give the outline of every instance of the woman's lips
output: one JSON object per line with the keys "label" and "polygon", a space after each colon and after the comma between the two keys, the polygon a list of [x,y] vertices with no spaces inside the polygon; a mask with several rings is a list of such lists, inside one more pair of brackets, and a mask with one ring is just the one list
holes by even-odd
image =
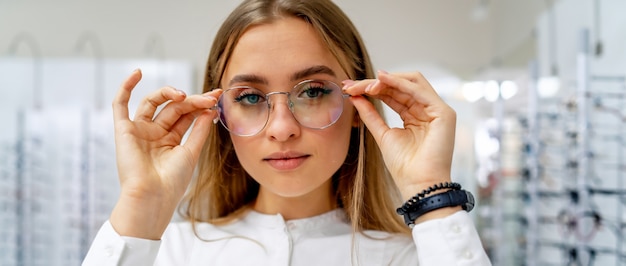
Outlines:
{"label": "woman's lips", "polygon": [[276,169],[281,171],[285,171],[292,170],[297,168],[305,162],[309,157],[309,155],[299,153],[289,152],[284,153],[275,153],[263,159],[263,161],[267,162],[270,166]]}

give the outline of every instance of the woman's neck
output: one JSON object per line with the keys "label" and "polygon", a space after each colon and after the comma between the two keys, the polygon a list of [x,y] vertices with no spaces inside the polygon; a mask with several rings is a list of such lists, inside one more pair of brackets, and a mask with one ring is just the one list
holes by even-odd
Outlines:
{"label": "woman's neck", "polygon": [[268,214],[275,214],[279,213],[283,216],[285,220],[289,220],[305,218],[317,216],[337,208],[337,204],[334,196],[331,192],[330,182],[326,182],[328,183],[321,186],[317,189],[307,194],[295,197],[286,197],[276,194],[261,187],[255,202],[253,203],[252,208],[258,212]]}

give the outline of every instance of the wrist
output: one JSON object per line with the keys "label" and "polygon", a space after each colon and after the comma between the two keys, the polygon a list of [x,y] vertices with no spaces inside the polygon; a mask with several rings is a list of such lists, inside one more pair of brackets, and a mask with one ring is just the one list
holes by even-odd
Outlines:
{"label": "wrist", "polygon": [[[443,176],[437,175],[444,178],[432,179],[422,179],[427,181],[413,182],[407,182],[403,184],[399,184],[398,187],[403,200],[409,199],[418,193],[428,189],[434,185],[443,183],[447,182],[451,182],[451,178],[448,176]],[[432,193],[434,194],[441,193],[446,191],[436,191]]]}
{"label": "wrist", "polygon": [[462,186],[458,183],[454,182],[444,182],[440,183],[436,183],[422,189],[420,192],[416,193],[411,197],[396,211],[400,214],[416,207],[415,205],[422,199],[423,199],[427,196],[430,196],[446,192],[450,190],[460,190]]}
{"label": "wrist", "polygon": [[139,199],[126,196],[122,194],[119,199],[112,212],[110,218],[110,222],[112,226],[119,235],[155,240],[160,239],[171,220],[177,205],[166,201],[154,199]]}
{"label": "wrist", "polygon": [[464,209],[460,206],[455,206],[453,207],[446,207],[431,211],[424,214],[420,216],[416,219],[414,220],[414,224],[418,224],[429,220],[436,219],[444,218]]}
{"label": "wrist", "polygon": [[461,209],[465,210],[469,212],[473,209],[475,203],[473,195],[469,192],[461,189],[461,184],[450,182],[443,182],[445,183],[435,184],[420,192],[408,200],[396,210],[398,214],[403,216],[405,222],[409,227],[413,227],[416,223],[431,219],[445,217]]}

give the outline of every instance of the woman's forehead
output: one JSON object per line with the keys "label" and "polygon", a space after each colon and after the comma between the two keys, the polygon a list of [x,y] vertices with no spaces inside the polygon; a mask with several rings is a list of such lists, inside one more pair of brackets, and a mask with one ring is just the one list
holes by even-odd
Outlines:
{"label": "woman's forehead", "polygon": [[342,74],[343,70],[327,44],[318,33],[309,23],[297,18],[284,18],[268,23],[254,26],[245,31],[236,44],[226,67],[223,77],[222,84],[227,85],[231,79],[237,75],[247,75],[252,74],[269,78],[275,75],[288,76],[313,66],[322,66],[329,69],[326,73],[330,72]]}

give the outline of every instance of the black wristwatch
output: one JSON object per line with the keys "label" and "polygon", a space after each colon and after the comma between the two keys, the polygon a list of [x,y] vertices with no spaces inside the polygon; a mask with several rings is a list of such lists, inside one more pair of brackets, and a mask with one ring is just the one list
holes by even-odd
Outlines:
{"label": "black wristwatch", "polygon": [[403,214],[405,223],[411,228],[414,226],[414,222],[417,218],[426,213],[441,208],[448,207],[461,206],[463,210],[470,212],[474,208],[475,200],[473,196],[469,191],[463,190],[449,190],[449,191],[431,196],[420,200]]}

